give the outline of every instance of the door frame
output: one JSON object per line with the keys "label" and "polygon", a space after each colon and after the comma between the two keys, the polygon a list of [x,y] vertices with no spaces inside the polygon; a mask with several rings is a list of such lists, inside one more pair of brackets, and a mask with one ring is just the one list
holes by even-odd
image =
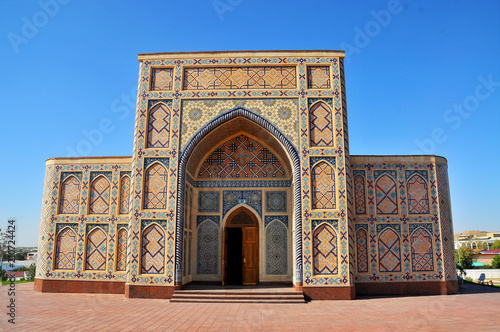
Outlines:
{"label": "door frame", "polygon": [[[240,204],[234,208],[227,216],[224,221],[224,226],[222,232],[222,284],[223,286],[227,284],[227,228],[241,228],[243,233],[246,227],[257,228],[257,282],[254,284],[258,284],[260,280],[260,261],[261,257],[260,252],[260,233],[261,229],[260,225],[259,220],[255,211],[250,207],[244,204]],[[250,216],[255,224],[244,226],[246,225],[230,225],[233,218],[241,212],[244,212]],[[243,263],[242,270],[242,279],[245,271],[245,266]],[[244,256],[244,248],[242,248],[243,254]],[[244,247],[244,240],[242,244]],[[245,284],[244,282],[241,283]]]}

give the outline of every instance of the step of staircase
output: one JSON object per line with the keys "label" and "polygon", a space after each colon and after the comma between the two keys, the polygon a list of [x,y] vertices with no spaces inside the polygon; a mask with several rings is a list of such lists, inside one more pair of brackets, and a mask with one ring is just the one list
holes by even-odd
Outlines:
{"label": "step of staircase", "polygon": [[305,303],[303,292],[293,291],[278,291],[274,292],[270,291],[261,291],[223,290],[177,290],[169,302],[211,303],[271,303],[292,304]]}

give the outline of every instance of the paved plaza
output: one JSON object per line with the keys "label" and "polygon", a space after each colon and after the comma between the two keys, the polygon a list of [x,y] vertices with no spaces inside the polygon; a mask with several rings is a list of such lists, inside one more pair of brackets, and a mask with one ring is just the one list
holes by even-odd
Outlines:
{"label": "paved plaza", "polygon": [[9,303],[8,286],[3,286],[1,290],[2,313],[0,326],[2,331],[159,331],[167,330],[186,331],[248,331],[253,330],[276,331],[337,331],[428,331],[457,331],[496,330],[500,324],[500,289],[471,285],[459,294],[444,296],[392,297],[360,297],[352,301],[317,301],[301,304],[251,304],[243,303],[203,304],[171,303],[167,300],[141,299],[128,299],[122,295],[46,293],[34,292],[32,283],[16,285],[15,301],[16,305],[15,326],[7,322],[6,307]]}

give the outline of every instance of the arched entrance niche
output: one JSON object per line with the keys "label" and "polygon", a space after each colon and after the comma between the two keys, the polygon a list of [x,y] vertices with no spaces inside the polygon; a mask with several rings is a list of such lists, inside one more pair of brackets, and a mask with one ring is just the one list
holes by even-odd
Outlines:
{"label": "arched entrance niche", "polygon": [[[273,221],[280,220],[272,225],[278,225],[288,229],[288,235],[285,243],[290,262],[276,274],[287,274],[299,286],[302,281],[302,242],[300,164],[299,155],[288,139],[264,118],[243,108],[236,108],[215,118],[194,135],[180,155],[178,185],[176,239],[176,285],[181,285],[192,280],[185,277],[190,273],[195,274],[199,272],[211,271],[206,280],[222,281],[222,264],[224,227],[230,213],[232,219],[236,203],[244,203],[253,208],[255,212],[239,211],[261,220],[261,224],[256,223],[258,230],[260,249],[258,253],[261,263],[259,269],[262,276],[262,258],[266,253],[262,239],[265,234],[265,227]],[[231,139],[241,142],[245,141],[248,149],[253,149],[259,144],[263,146],[261,153],[267,154],[281,165],[284,173],[279,172],[277,177],[270,177],[269,173],[262,178],[260,173],[255,176],[259,179],[246,179],[242,176],[233,174],[219,183],[210,176],[203,175],[201,170],[219,156],[224,153],[217,150],[222,144]],[[210,253],[198,252],[206,244],[199,239],[211,240],[212,235],[199,233],[199,227],[209,223],[217,226],[220,238],[217,258]],[[268,202],[285,200],[286,210],[275,212],[276,216],[270,216]],[[210,268],[205,270],[201,269],[196,257],[206,257],[212,264]],[[273,183],[269,188],[260,183]],[[232,205],[225,204],[231,199]],[[217,270],[219,275],[211,273]],[[254,205],[260,200],[260,205]]]}

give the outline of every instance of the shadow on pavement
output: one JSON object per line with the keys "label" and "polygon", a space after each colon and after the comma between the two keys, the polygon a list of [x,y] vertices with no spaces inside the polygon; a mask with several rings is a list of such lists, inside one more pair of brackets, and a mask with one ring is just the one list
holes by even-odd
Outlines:
{"label": "shadow on pavement", "polygon": [[487,286],[487,285],[472,284],[464,283],[462,287],[462,288],[459,289],[459,293],[457,294],[469,294],[488,293],[499,293],[500,291],[500,287]]}

